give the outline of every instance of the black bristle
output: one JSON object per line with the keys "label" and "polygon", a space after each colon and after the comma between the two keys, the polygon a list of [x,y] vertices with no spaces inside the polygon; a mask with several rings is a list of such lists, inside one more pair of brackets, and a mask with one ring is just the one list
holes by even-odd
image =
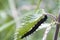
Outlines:
{"label": "black bristle", "polygon": [[44,18],[37,22],[37,23],[31,30],[24,34],[21,38],[22,39],[27,36],[31,34],[35,31],[36,31],[37,28],[43,23],[47,20],[47,15],[44,15]]}

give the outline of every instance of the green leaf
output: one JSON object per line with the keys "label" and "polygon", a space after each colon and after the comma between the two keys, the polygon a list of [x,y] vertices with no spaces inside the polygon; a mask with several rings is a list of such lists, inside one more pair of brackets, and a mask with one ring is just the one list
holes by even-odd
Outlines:
{"label": "green leaf", "polygon": [[26,16],[21,19],[22,21],[21,20],[21,25],[18,31],[18,34],[19,32],[17,39],[18,37],[18,40],[20,39],[20,37],[30,30],[40,19],[44,17],[43,15],[42,17],[42,12],[39,12],[42,10],[35,12],[37,13],[31,14],[30,14]]}
{"label": "green leaf", "polygon": [[8,0],[0,0],[0,10],[2,10],[6,8],[7,8],[8,4]]}

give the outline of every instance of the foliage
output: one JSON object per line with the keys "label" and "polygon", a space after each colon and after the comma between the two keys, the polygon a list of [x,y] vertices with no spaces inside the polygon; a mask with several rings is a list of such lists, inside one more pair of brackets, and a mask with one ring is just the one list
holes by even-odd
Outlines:
{"label": "foliage", "polygon": [[[46,13],[50,13],[50,14],[53,14],[54,16],[58,16],[58,11],[59,9],[58,9],[58,5],[60,4],[58,3],[59,1],[58,0],[14,0],[16,6],[16,8],[18,12],[17,15],[19,16],[16,20],[19,20],[20,23],[19,28],[16,28],[16,22],[14,18],[13,15],[12,15],[13,13],[11,12],[12,10],[10,9],[10,7],[7,6],[11,5],[9,4],[8,0],[0,0],[0,40],[14,40],[15,38],[17,38],[16,40],[42,40],[44,33],[45,32],[46,28],[40,29],[36,31],[32,35],[27,36],[26,38],[23,39],[20,39],[21,36],[23,35],[27,32],[43,17],[42,15],[43,15],[43,10],[42,9],[44,9]],[[52,25],[52,27],[49,33],[48,33],[46,40],[53,40],[54,34],[55,33],[55,29],[57,28],[55,27],[56,25]],[[43,26],[44,24],[49,23],[47,25],[50,24],[52,21],[51,17],[48,17],[48,20],[45,23],[43,23]],[[58,34],[58,40],[60,40],[60,33]],[[42,27],[42,26],[39,26],[39,27]],[[15,34],[16,32],[17,34]],[[27,5],[25,6],[25,5]],[[1,10],[3,10],[1,11]],[[14,14],[14,15],[16,15]],[[17,36],[16,35],[17,35]],[[15,36],[16,36],[16,37]]]}

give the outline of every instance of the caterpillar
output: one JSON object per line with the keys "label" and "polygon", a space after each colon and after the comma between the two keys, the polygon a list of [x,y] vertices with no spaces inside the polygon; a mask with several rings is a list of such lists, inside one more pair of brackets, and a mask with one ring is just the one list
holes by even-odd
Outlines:
{"label": "caterpillar", "polygon": [[43,23],[47,20],[47,15],[44,15],[44,19],[43,17],[40,21],[38,21],[36,25],[35,23],[35,25],[31,30],[24,34],[21,38],[22,39],[27,36],[31,34],[35,31],[36,31],[37,28]]}

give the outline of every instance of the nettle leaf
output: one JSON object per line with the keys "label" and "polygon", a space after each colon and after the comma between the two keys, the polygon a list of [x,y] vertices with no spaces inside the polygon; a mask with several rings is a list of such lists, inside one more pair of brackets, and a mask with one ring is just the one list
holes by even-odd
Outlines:
{"label": "nettle leaf", "polygon": [[39,10],[35,13],[33,13],[26,16],[21,19],[21,25],[18,31],[19,33],[17,39],[18,37],[18,40],[20,39],[20,37],[30,30],[39,20],[44,16],[42,16],[42,12],[43,11]]}
{"label": "nettle leaf", "polygon": [[8,4],[8,0],[0,0],[0,10],[2,10],[6,8],[7,8]]}

